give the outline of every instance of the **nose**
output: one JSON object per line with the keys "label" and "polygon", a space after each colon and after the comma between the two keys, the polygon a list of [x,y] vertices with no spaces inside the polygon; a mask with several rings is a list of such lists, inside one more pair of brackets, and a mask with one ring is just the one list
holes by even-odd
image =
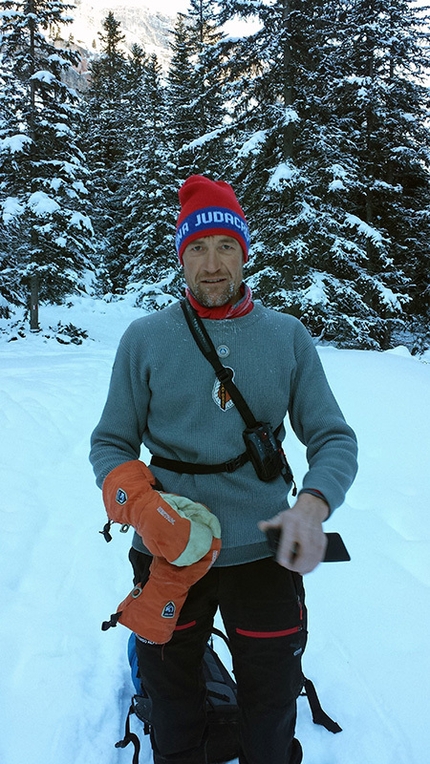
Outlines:
{"label": "nose", "polygon": [[214,273],[220,269],[221,261],[219,254],[215,245],[212,242],[208,244],[205,256],[204,264],[204,268],[207,272]]}

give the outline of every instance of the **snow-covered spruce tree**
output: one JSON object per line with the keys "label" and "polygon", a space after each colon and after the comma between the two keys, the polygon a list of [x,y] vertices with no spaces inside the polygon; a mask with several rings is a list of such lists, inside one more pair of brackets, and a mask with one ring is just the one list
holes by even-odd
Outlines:
{"label": "snow-covered spruce tree", "polygon": [[84,289],[90,263],[92,227],[86,212],[87,190],[85,184],[87,172],[78,137],[81,117],[77,96],[63,81],[63,73],[78,60],[76,54],[54,42],[48,35],[59,30],[72,19],[64,15],[71,6],[52,0],[24,0],[20,2],[1,0],[0,54],[7,67],[3,72],[8,92],[17,84],[17,88],[8,105],[8,117],[3,127],[1,162],[2,204],[3,218],[10,230],[11,263],[13,288],[8,297],[22,300],[21,284],[29,291],[30,325],[35,331],[38,327],[38,299],[57,301],[72,291]]}
{"label": "snow-covered spruce tree", "polygon": [[172,43],[172,57],[168,75],[168,95],[170,119],[168,125],[169,134],[175,154],[173,160],[177,164],[179,177],[183,179],[193,173],[217,174],[220,167],[224,166],[224,148],[226,129],[225,117],[226,113],[224,93],[225,79],[221,51],[219,45],[222,35],[216,20],[214,8],[216,4],[210,0],[191,0],[186,16],[179,13]]}
{"label": "snow-covered spruce tree", "polygon": [[[399,299],[403,307],[403,317],[424,322],[429,315],[430,232],[429,227],[430,178],[429,167],[430,134],[428,120],[429,20],[424,11],[405,0],[356,0],[350,6],[338,29],[339,43],[336,54],[344,78],[337,83],[337,97],[334,108],[338,120],[347,119],[354,138],[356,168],[347,181],[348,210],[353,214],[353,228],[369,226],[383,235],[383,245],[375,246],[375,240],[368,237],[366,250],[368,274],[372,281],[369,291],[369,302],[372,307],[381,302],[386,304],[388,316],[394,300]],[[379,314],[383,315],[382,308],[377,307]]]}
{"label": "snow-covered spruce tree", "polygon": [[172,53],[166,83],[166,96],[169,106],[169,118],[167,126],[173,152],[176,152],[194,140],[198,136],[199,132],[195,124],[195,101],[194,84],[195,68],[190,56],[190,38],[189,25],[184,14],[178,13],[170,45]]}
{"label": "snow-covered spruce tree", "polygon": [[150,61],[144,49],[139,44],[133,44],[131,48],[130,53],[126,60],[123,75],[124,82],[122,98],[122,112],[124,116],[124,121],[127,131],[127,142],[131,155],[140,148],[145,135],[146,93],[145,85]]}
{"label": "snow-covered spruce tree", "polygon": [[91,62],[91,86],[86,94],[85,145],[91,172],[91,198],[93,210],[92,216],[96,237],[99,287],[103,293],[123,294],[126,284],[124,268],[129,258],[128,248],[125,238],[127,223],[124,213],[125,185],[129,154],[128,137],[128,123],[130,116],[129,103],[126,98],[127,84],[127,59],[123,44],[125,39],[119,22],[110,11],[103,23],[103,32],[99,33],[101,44],[101,56]]}
{"label": "snow-covered spruce tree", "polygon": [[137,133],[133,154],[129,161],[126,184],[127,195],[124,202],[128,223],[127,241],[129,252],[129,261],[125,267],[128,291],[136,295],[136,303],[148,309],[156,309],[162,307],[172,299],[171,294],[179,294],[177,282],[179,270],[176,266],[174,250],[175,210],[177,206],[177,183],[174,168],[170,160],[170,148],[166,131],[168,117],[164,88],[161,77],[161,70],[156,55],[151,55],[143,70],[140,82],[136,81],[134,90],[128,90],[129,95],[139,110],[135,117]]}
{"label": "snow-covered spruce tree", "polygon": [[220,50],[219,43],[222,38],[222,34],[218,25],[214,9],[215,3],[211,0],[190,0],[188,12],[190,44],[192,41],[191,52],[195,64],[194,79],[194,89],[195,119],[198,132],[201,136],[223,124],[225,112],[225,106],[223,98],[223,83],[224,79],[220,57]]}
{"label": "snow-covered spruce tree", "polygon": [[25,303],[26,295],[24,286],[20,281],[20,272],[18,258],[18,244],[19,238],[13,222],[15,218],[16,206],[16,200],[7,200],[7,189],[10,177],[14,170],[12,159],[15,151],[22,151],[22,143],[29,139],[25,136],[18,138],[20,131],[18,106],[24,94],[21,84],[14,76],[10,62],[0,52],[0,202],[2,210],[2,219],[0,225],[0,317],[10,317],[10,306]]}
{"label": "snow-covered spruce tree", "polygon": [[[348,346],[379,347],[389,345],[394,316],[400,317],[408,279],[390,260],[391,242],[386,227],[357,213],[356,203],[348,195],[349,186],[363,179],[353,115],[343,108],[340,96],[347,75],[338,52],[343,15],[349,20],[349,10],[343,3],[314,1],[306,4],[297,0],[265,3],[224,1],[222,21],[237,12],[244,16],[258,14],[262,26],[254,35],[230,45],[230,71],[237,84],[235,117],[242,137],[233,171],[257,233],[250,282],[265,301],[277,308],[298,314],[315,335]],[[372,250],[372,267],[368,256]]]}

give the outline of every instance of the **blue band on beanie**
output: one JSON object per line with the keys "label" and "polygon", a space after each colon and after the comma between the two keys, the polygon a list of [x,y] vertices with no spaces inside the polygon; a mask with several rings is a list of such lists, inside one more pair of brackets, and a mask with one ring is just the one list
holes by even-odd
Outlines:
{"label": "blue band on beanie", "polygon": [[234,239],[239,234],[244,241],[248,250],[250,243],[250,236],[248,227],[246,220],[228,208],[218,207],[207,207],[193,212],[183,220],[177,230],[175,239],[177,252],[183,246],[184,242],[188,237],[193,236],[201,232],[202,237],[206,236],[206,231],[213,230],[219,228],[223,230],[230,230]]}

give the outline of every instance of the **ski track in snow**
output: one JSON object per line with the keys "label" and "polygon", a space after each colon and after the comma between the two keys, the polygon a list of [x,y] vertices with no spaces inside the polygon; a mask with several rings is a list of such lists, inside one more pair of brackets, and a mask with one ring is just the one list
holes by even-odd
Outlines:
{"label": "ski track in snow", "polygon": [[[140,313],[126,304],[84,299],[70,309],[42,308],[42,316],[48,326],[61,319],[87,329],[91,338],[79,346],[64,346],[35,334],[8,344],[0,335],[1,523],[0,581],[2,597],[0,685],[2,689],[0,762],[7,764],[131,764],[132,749],[116,750],[113,744],[121,738],[132,687],[126,656],[127,631],[122,626],[102,634],[100,627],[131,587],[131,572],[127,557],[131,537],[115,531],[112,543],[107,545],[98,533],[106,519],[88,459],[89,438],[104,405],[114,352],[123,329]],[[430,548],[429,495],[430,365],[410,356],[405,349],[381,353],[320,348],[320,355],[336,397],[359,438],[359,473],[343,507],[328,521],[326,529],[341,531],[352,557],[352,562],[321,566],[306,578],[310,633],[303,670],[315,683],[323,707],[344,729],[336,736],[313,724],[306,698],[299,698],[297,734],[305,749],[304,764],[426,764],[430,742],[426,713],[430,664],[429,626]],[[304,449],[289,431],[285,445],[296,476],[305,470]],[[142,736],[140,764],[152,762],[148,740]],[[220,653],[229,664],[224,644],[217,640]],[[133,720],[133,730],[140,731],[142,726]]]}

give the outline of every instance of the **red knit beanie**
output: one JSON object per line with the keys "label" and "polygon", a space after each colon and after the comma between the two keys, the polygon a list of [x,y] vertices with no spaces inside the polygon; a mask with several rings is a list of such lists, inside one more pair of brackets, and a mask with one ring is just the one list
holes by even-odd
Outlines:
{"label": "red knit beanie", "polygon": [[186,180],[178,192],[181,208],[176,227],[176,246],[180,262],[182,263],[182,255],[187,245],[194,240],[207,236],[216,235],[225,235],[230,236],[239,242],[243,251],[244,262],[248,261],[248,252],[250,241],[249,229],[243,212],[239,204],[232,187],[224,181],[213,181],[201,175],[193,175]]}

